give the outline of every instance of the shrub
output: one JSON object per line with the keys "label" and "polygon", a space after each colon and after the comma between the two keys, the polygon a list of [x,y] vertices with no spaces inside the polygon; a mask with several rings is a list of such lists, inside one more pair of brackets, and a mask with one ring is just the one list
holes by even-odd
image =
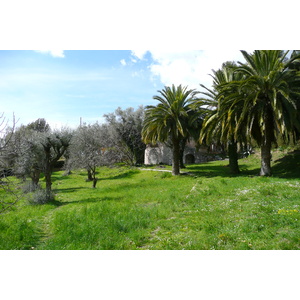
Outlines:
{"label": "shrub", "polygon": [[31,194],[28,198],[29,203],[33,205],[36,205],[45,204],[49,202],[54,201],[54,195],[51,191],[50,193],[43,189],[37,189],[36,191]]}

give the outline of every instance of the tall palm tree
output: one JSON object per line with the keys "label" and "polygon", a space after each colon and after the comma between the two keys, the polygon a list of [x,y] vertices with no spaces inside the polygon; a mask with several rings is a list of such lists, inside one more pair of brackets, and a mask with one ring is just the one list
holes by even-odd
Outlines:
{"label": "tall palm tree", "polygon": [[240,95],[235,98],[232,110],[239,110],[239,116],[236,130],[242,127],[247,128],[248,134],[252,136],[261,147],[261,165],[260,176],[271,176],[271,147],[273,142],[275,142],[278,135],[287,136],[295,127],[299,128],[300,124],[297,118],[297,109],[296,100],[300,90],[300,75],[299,71],[289,68],[292,63],[300,59],[300,55],[294,55],[291,59],[287,59],[289,51],[273,50],[257,50],[250,54],[245,51],[241,51],[247,63],[240,63],[236,70],[243,76],[243,80],[236,82],[231,82],[228,86],[229,90],[238,87]]}
{"label": "tall palm tree", "polygon": [[172,87],[166,87],[162,90],[157,92],[160,94],[155,96],[152,98],[160,102],[157,106],[146,106],[145,111],[145,118],[142,133],[143,141],[146,143],[150,143],[165,142],[169,140],[171,141],[173,157],[172,160],[172,175],[180,175],[180,143],[184,138],[188,136],[188,126],[190,118],[190,113],[192,109],[191,105],[195,98],[198,92],[193,89],[188,90],[188,88],[180,85],[176,87],[173,84]]}
{"label": "tall palm tree", "polygon": [[217,141],[227,146],[228,151],[230,172],[234,174],[240,173],[238,162],[238,155],[237,151],[238,143],[246,142],[246,136],[240,131],[236,132],[236,126],[238,114],[237,108],[233,111],[231,108],[234,103],[235,96],[237,92],[237,88],[229,90],[224,89],[229,83],[239,81],[241,77],[240,73],[235,72],[236,64],[232,62],[227,62],[222,65],[222,68],[216,71],[212,70],[214,75],[211,75],[213,79],[213,88],[209,89],[202,85],[201,85],[206,91],[201,93],[207,98],[199,100],[202,101],[201,105],[208,105],[210,108],[205,119],[200,135],[200,141],[206,140],[207,141]]}
{"label": "tall palm tree", "polygon": [[[300,70],[300,60],[296,60],[292,62],[289,67],[291,69],[299,72]],[[298,127],[294,127],[294,129],[292,133],[293,142],[300,139],[300,131],[296,128]],[[300,122],[300,96],[299,94],[296,98],[296,102],[298,114],[298,119]],[[300,50],[293,50],[291,54],[291,58],[293,58],[299,55],[300,54]]]}

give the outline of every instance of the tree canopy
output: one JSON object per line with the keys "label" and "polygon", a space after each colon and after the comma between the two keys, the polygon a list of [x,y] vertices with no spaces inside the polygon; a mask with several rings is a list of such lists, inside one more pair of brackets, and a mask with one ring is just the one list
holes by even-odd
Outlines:
{"label": "tree canopy", "polygon": [[149,143],[166,142],[169,138],[171,141],[173,156],[172,171],[173,175],[180,175],[180,143],[188,134],[188,126],[190,123],[189,111],[193,110],[192,105],[198,93],[195,89],[189,89],[186,87],[172,85],[172,87],[166,87],[162,90],[157,92],[160,94],[152,98],[160,102],[157,106],[147,106],[146,108],[144,126],[142,132],[142,136],[145,143]]}

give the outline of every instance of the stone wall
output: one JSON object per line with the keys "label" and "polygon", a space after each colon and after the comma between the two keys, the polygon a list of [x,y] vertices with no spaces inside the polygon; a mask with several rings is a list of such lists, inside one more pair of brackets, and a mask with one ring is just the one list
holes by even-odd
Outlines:
{"label": "stone wall", "polygon": [[171,149],[167,147],[162,144],[159,144],[159,145],[155,147],[147,146],[145,150],[145,159],[144,163],[147,165],[166,164],[171,165],[172,163],[172,153]]}
{"label": "stone wall", "polygon": [[[188,143],[185,149],[183,160],[185,164],[200,163],[205,162],[212,160],[217,160],[222,158],[218,154],[220,153],[213,145],[209,147],[200,147],[200,149],[196,149],[192,143]],[[165,164],[170,165],[172,164],[172,153],[171,149],[162,144],[160,144],[152,148],[149,144],[146,148],[145,153],[145,159],[144,163],[147,165]]]}

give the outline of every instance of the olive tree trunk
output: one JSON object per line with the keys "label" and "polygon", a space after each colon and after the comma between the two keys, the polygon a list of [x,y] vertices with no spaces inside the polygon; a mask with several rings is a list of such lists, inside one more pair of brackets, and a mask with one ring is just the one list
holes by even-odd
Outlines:
{"label": "olive tree trunk", "polygon": [[44,145],[45,159],[44,173],[46,184],[46,188],[47,194],[51,195],[51,188],[52,184],[51,177],[52,172],[51,159],[51,146],[49,145],[45,146]]}
{"label": "olive tree trunk", "polygon": [[93,181],[93,178],[91,169],[87,168],[88,176],[88,181]]}
{"label": "olive tree trunk", "polygon": [[37,186],[39,182],[40,178],[41,171],[37,169],[33,169],[31,172],[30,177],[32,181],[32,184],[35,186]]}

